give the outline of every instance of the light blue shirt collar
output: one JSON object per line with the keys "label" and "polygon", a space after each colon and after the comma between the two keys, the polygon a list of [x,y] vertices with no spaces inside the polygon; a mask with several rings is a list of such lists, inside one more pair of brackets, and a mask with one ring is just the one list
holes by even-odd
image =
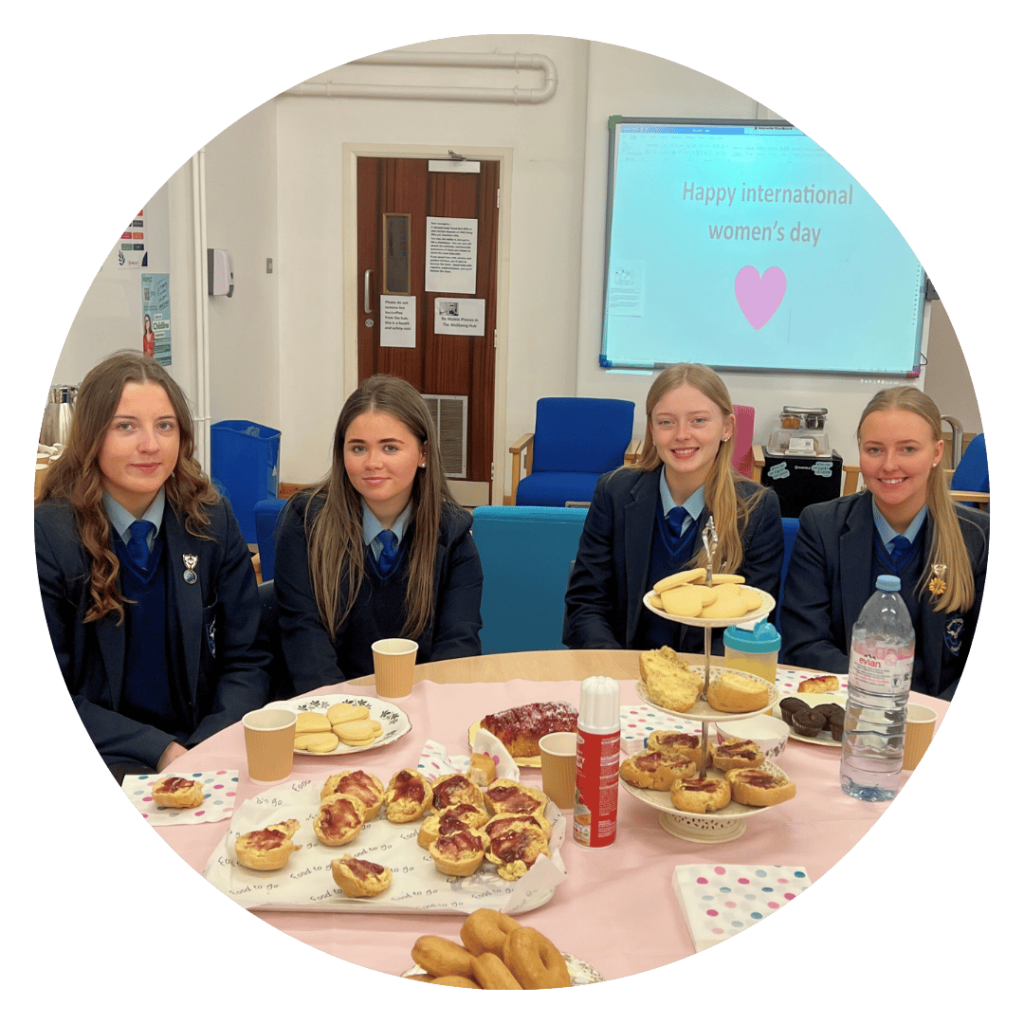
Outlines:
{"label": "light blue shirt collar", "polygon": [[[384,528],[363,500],[362,504],[363,514],[363,530],[364,544],[369,545],[374,558],[378,559],[382,546],[377,536]],[[411,500],[400,514],[391,528],[396,538],[396,548],[400,545],[412,517],[412,505]]]}
{"label": "light blue shirt collar", "polygon": [[[127,545],[130,535],[130,525],[136,521],[136,517],[129,512],[108,493],[104,491],[102,499],[105,511],[115,531]],[[150,533],[148,540],[150,550],[152,550],[156,535],[161,527],[165,506],[165,492],[162,486],[151,504],[139,519],[153,524],[157,528]]]}
{"label": "light blue shirt collar", "polygon": [[[892,544],[896,537],[900,536],[885,519],[872,497],[872,512],[874,524],[881,540],[888,551],[892,554]],[[926,518],[928,509],[926,504],[914,518],[902,535],[906,538],[908,542],[913,543]]]}
{"label": "light blue shirt collar", "polygon": [[[704,491],[703,484],[682,505],[693,521],[697,521],[705,506]],[[666,517],[675,505],[666,480],[664,465],[661,470],[659,486],[663,513]]]}

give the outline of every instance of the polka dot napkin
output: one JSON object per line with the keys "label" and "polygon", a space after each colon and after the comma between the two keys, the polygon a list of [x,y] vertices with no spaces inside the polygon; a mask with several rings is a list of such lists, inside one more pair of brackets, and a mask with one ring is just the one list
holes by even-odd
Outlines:
{"label": "polka dot napkin", "polygon": [[136,807],[153,825],[194,824],[225,819],[230,817],[234,809],[239,773],[238,768],[207,772],[180,773],[178,777],[201,780],[204,798],[202,805],[194,808],[182,809],[157,807],[154,803],[150,790],[159,780],[178,773],[131,776],[125,776],[122,783],[122,789]]}
{"label": "polka dot napkin", "polygon": [[804,867],[778,866],[747,866],[718,864],[678,865],[673,872],[673,888],[683,911],[697,952],[704,950],[752,926],[792,900],[811,884]]}

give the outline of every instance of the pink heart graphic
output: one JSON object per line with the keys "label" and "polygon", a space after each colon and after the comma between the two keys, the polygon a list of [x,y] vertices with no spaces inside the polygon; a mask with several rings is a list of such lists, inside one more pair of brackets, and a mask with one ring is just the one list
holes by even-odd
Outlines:
{"label": "pink heart graphic", "polygon": [[787,283],[785,273],[778,267],[769,267],[762,276],[753,266],[747,265],[737,273],[735,280],[735,294],[742,313],[754,329],[758,330],[768,322],[778,309],[785,295]]}

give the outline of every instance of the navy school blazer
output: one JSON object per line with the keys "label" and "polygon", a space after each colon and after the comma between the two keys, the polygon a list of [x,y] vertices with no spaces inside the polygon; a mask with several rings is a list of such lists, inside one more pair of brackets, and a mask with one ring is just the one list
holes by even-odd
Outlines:
{"label": "navy school blazer", "polygon": [[[875,588],[871,570],[874,535],[871,492],[864,491],[806,507],[800,515],[800,526],[787,571],[785,591],[780,617],[783,662],[837,674],[848,672],[850,636],[857,617]],[[985,583],[988,550],[989,514],[958,503],[956,509],[974,575],[976,595],[973,607],[964,613],[943,614],[932,610],[929,602],[922,599],[921,620],[915,645],[914,690],[949,700],[953,696],[973,640]],[[926,554],[930,547],[933,525],[930,515],[925,520],[922,542]]]}
{"label": "navy school blazer", "polygon": [[[115,613],[87,624],[82,621],[92,603],[89,591],[90,558],[78,535],[70,503],[56,499],[35,507],[35,539],[38,574],[45,618],[61,673],[88,733],[106,762],[135,761],[155,766],[164,749],[174,740],[189,748],[240,719],[245,713],[266,703],[270,696],[269,654],[254,646],[261,615],[250,551],[226,499],[209,508],[211,539],[199,539],[185,531],[184,518],[167,503],[163,520],[167,575],[166,604],[170,673],[183,682],[188,704],[177,736],[131,719],[119,712],[124,685],[125,632]],[[196,556],[196,582],[190,585],[184,578],[186,554]]]}
{"label": "navy school blazer", "polygon": [[[305,513],[311,499],[309,492],[299,491],[283,509],[276,528],[275,569],[274,584],[284,659],[295,693],[301,694],[323,685],[373,673],[371,644],[382,637],[371,633],[367,625],[352,614],[340,625],[333,643],[321,618],[310,578]],[[481,654],[479,632],[482,627],[480,611],[484,571],[471,533],[472,517],[459,507],[444,509],[440,522],[433,586],[434,617],[418,640],[417,664]],[[341,654],[347,639],[365,651],[361,664],[346,664]]]}
{"label": "navy school blazer", "polygon": [[[660,512],[660,468],[650,471],[617,469],[599,479],[582,532],[577,556],[566,594],[566,615],[563,627],[563,643],[570,648],[634,649],[642,615],[652,615],[641,603],[647,586],[655,518]],[[738,570],[748,585],[764,590],[777,599],[784,549],[784,540],[778,496],[770,488],[754,509],[743,536],[744,559]],[[742,478],[736,482],[738,495],[746,497],[760,488],[753,482]],[[706,506],[698,522],[698,544],[709,514]],[[699,649],[703,651],[703,629],[700,633]]]}

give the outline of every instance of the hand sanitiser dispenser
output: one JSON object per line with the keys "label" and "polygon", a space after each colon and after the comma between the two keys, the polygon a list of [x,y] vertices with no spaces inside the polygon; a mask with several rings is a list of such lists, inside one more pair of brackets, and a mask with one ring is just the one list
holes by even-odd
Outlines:
{"label": "hand sanitiser dispenser", "polygon": [[225,250],[217,249],[208,249],[208,294],[212,296],[225,295],[232,298],[234,288],[232,259],[230,253]]}

